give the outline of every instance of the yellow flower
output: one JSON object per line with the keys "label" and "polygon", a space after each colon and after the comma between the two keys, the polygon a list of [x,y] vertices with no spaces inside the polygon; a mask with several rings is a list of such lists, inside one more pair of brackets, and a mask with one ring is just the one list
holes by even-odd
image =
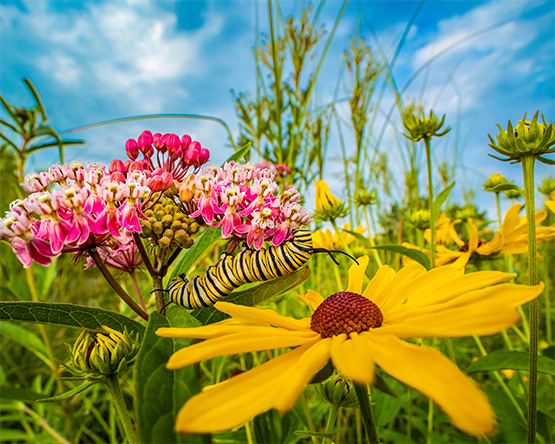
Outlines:
{"label": "yellow flower", "polygon": [[[492,255],[497,253],[506,254],[523,254],[527,252],[528,245],[527,234],[527,221],[526,216],[520,217],[521,204],[515,204],[506,212],[501,228],[489,242],[479,238],[478,228],[471,218],[466,221],[469,234],[468,242],[463,242],[455,231],[454,225],[460,221],[458,219],[451,223],[449,218],[440,216],[438,223],[443,222],[437,231],[436,262],[438,266],[449,264],[464,268],[474,253],[484,256]],[[555,226],[537,226],[536,235],[537,242],[549,241],[555,237]],[[536,224],[540,224],[546,219],[547,213],[544,209],[536,212]],[[429,244],[432,235],[427,230],[424,236]],[[402,245],[408,248],[420,249],[414,245],[405,242]],[[430,257],[430,250],[419,249]],[[403,257],[403,262],[407,264],[412,261]],[[459,249],[449,248],[454,243]]]}
{"label": "yellow flower", "polygon": [[314,180],[315,186],[315,211],[314,215],[315,219],[322,221],[328,221],[338,219],[347,216],[347,209],[344,204],[335,196],[331,192],[329,187],[326,182],[322,181]]}
{"label": "yellow flower", "polygon": [[555,191],[553,191],[550,195],[550,200],[544,202],[546,207],[552,212],[555,213]]}
{"label": "yellow flower", "polygon": [[[334,250],[343,249],[343,245],[337,233],[333,232],[329,229],[321,230],[312,233],[313,247],[316,248],[322,248],[328,250]],[[346,232],[345,230],[351,231],[351,227],[351,223],[346,223],[341,230],[341,234],[346,244],[349,245],[357,239],[353,235]],[[352,231],[361,234],[365,232],[365,229],[360,224],[356,229]]]}
{"label": "yellow flower", "polygon": [[495,418],[487,399],[474,382],[438,351],[404,341],[400,338],[455,337],[493,334],[508,328],[520,319],[516,308],[538,296],[543,288],[543,284],[533,287],[502,283],[514,278],[512,274],[490,271],[464,274],[462,270],[449,266],[426,271],[421,265],[412,264],[396,272],[388,266],[382,266],[363,291],[363,281],[369,260],[368,256],[363,256],[348,270],[349,282],[348,288],[325,299],[312,289],[302,299],[316,309],[311,318],[296,319],[283,316],[272,310],[217,302],[214,307],[232,317],[219,323],[196,328],[159,328],[157,334],[162,337],[207,339],[206,341],[181,349],[172,355],[167,365],[167,369],[176,369],[219,356],[290,347],[294,349],[224,382],[190,399],[179,412],[175,428],[181,433],[202,433],[228,430],[269,409],[276,408],[282,413],[291,409],[312,378],[330,358],[338,371],[358,384],[371,384],[374,380],[374,368],[376,364],[395,378],[413,387],[435,401],[459,428],[470,434],[492,434],[495,429]]}

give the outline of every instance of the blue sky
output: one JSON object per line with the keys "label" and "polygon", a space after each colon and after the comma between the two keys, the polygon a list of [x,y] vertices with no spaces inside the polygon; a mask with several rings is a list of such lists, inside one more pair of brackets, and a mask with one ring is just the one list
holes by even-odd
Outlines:
{"label": "blue sky", "polygon": [[[254,91],[254,63],[252,55],[257,21],[261,32],[268,32],[267,2],[239,1],[129,1],[0,1],[0,90],[9,102],[21,105],[32,105],[21,78],[28,77],[33,81],[42,97],[54,128],[63,130],[120,117],[156,113],[191,113],[220,117],[237,133],[237,121],[230,91]],[[446,113],[448,122],[454,129],[436,151],[436,161],[451,160],[449,147],[458,139],[460,154],[457,164],[457,181],[478,190],[486,177],[498,171],[522,185],[519,167],[500,163],[488,157],[487,134],[496,132],[495,123],[505,124],[540,109],[549,121],[555,117],[555,5],[554,1],[497,1],[429,1],[423,5],[413,25],[393,71],[397,85],[402,89],[410,77],[429,59],[451,45],[479,31],[490,30],[453,48],[436,59],[406,90],[403,97],[407,101],[420,100],[440,114]],[[376,49],[371,28],[390,58],[419,1],[356,1],[349,3],[325,62],[316,90],[323,104],[331,100],[342,61],[342,53],[360,22],[360,34]],[[71,136],[86,139],[89,144],[81,151],[68,151],[68,157],[107,162],[114,157],[123,157],[124,141],[146,129],[161,132],[188,133],[212,151],[214,162],[220,162],[231,153],[224,130],[214,123],[186,120],[158,120],[130,123],[79,132]],[[330,0],[325,4],[321,20],[329,33],[343,2]],[[303,2],[289,0],[280,3],[284,16],[299,16]],[[330,178],[340,167],[330,160],[325,169],[339,195],[342,188]],[[33,160],[32,167],[43,168],[55,159],[44,155]],[[543,165],[536,171],[539,179],[554,172]],[[381,104],[384,114],[388,111],[392,98],[390,93]],[[337,154],[336,148],[330,145],[330,158]],[[385,138],[382,150],[394,143]],[[392,149],[391,165],[398,164]],[[480,192],[478,199],[490,199]]]}

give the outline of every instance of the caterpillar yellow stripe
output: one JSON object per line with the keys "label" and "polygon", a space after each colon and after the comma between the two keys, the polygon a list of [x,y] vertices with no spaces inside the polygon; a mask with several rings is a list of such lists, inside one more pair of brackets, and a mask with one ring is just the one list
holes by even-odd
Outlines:
{"label": "caterpillar yellow stripe", "polygon": [[224,252],[217,264],[207,268],[204,275],[195,277],[190,281],[186,279],[185,274],[178,275],[170,283],[168,290],[171,301],[188,309],[196,309],[208,307],[229,295],[232,291],[249,282],[265,281],[274,279],[294,272],[302,267],[316,250],[313,248],[311,232],[306,229],[300,229],[293,230],[293,238],[278,246],[271,246],[264,249],[256,250],[245,248],[234,256]]}

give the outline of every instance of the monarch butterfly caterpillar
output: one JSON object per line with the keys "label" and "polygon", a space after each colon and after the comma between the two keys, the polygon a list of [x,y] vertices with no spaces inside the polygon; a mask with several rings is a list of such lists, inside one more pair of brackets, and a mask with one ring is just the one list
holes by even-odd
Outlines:
{"label": "monarch butterfly caterpillar", "polygon": [[255,250],[245,248],[234,256],[228,253],[223,253],[218,263],[207,268],[204,275],[195,277],[190,281],[186,279],[185,274],[178,275],[171,281],[168,290],[171,301],[188,309],[195,309],[208,307],[227,296],[234,290],[247,283],[251,282],[271,280],[294,272],[302,267],[310,258],[313,253],[320,252],[330,252],[326,250],[313,248],[311,232],[306,229],[295,229],[293,233],[293,238],[278,246],[271,246],[265,249]]}

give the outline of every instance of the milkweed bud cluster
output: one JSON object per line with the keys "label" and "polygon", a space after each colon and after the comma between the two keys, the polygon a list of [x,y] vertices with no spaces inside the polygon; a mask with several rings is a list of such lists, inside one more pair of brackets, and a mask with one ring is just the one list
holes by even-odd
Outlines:
{"label": "milkweed bud cluster", "polygon": [[146,218],[141,220],[142,231],[141,236],[149,239],[152,243],[157,245],[161,248],[189,248],[193,245],[194,241],[191,236],[195,234],[199,231],[199,226],[195,219],[189,217],[170,199],[164,197],[152,208],[143,212]]}

